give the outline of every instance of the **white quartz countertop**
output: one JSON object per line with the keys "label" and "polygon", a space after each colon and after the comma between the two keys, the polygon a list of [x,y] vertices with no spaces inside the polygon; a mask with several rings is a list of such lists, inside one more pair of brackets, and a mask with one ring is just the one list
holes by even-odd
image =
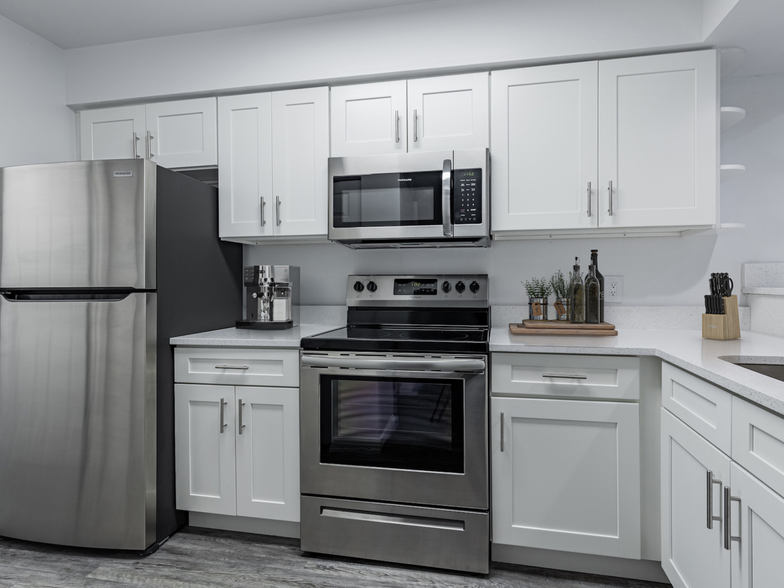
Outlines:
{"label": "white quartz countertop", "polygon": [[680,330],[618,329],[618,337],[543,336],[512,335],[507,328],[495,327],[490,332],[490,352],[511,352],[606,355],[655,356],[705,379],[738,395],[784,416],[784,382],[735,365],[720,358],[729,357],[747,362],[756,362],[784,364],[784,338],[747,331],[743,331],[741,339],[726,341],[702,339],[700,330]]}
{"label": "white quartz countertop", "polygon": [[170,338],[170,344],[178,346],[241,347],[300,348],[300,339],[346,326],[337,324],[302,324],[293,328],[282,330],[263,330],[228,328]]}

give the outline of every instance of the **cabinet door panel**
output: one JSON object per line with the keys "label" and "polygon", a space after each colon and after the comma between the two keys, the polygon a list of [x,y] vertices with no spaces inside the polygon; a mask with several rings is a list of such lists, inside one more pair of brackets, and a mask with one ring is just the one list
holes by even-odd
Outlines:
{"label": "cabinet door panel", "polygon": [[709,491],[708,472],[712,472],[717,483],[713,485],[712,492],[713,500],[711,506],[714,516],[722,515],[722,484],[727,485],[730,474],[730,459],[666,410],[662,409],[661,459],[662,475],[661,479],[662,489],[662,567],[675,588],[730,588],[730,561],[729,552],[723,549],[724,520],[714,521],[712,530],[708,528],[707,516]]}
{"label": "cabinet door panel", "polygon": [[588,62],[496,72],[492,73],[492,126],[493,230],[562,229],[596,227],[598,216],[596,195],[597,185],[597,62]]}
{"label": "cabinet door panel", "polygon": [[405,153],[407,148],[406,129],[406,81],[398,81],[335,87],[331,89],[331,156],[336,157],[390,153]]}
{"label": "cabinet door panel", "polygon": [[[602,61],[599,65],[599,135],[600,227],[711,225],[716,224],[718,163],[718,121],[717,64],[715,51],[697,52]],[[608,199],[610,182],[612,182],[612,216]]]}
{"label": "cabinet door panel", "polygon": [[736,464],[732,464],[731,477],[732,495],[740,499],[740,503],[732,502],[732,534],[741,536],[740,543],[732,542],[732,588],[780,588],[784,579],[784,499]]}
{"label": "cabinet door panel", "polygon": [[732,397],[732,458],[775,491],[784,495],[784,419],[779,415],[769,412],[738,397]]}
{"label": "cabinet door panel", "polygon": [[188,100],[150,104],[146,106],[146,129],[151,135],[150,146],[151,152],[150,159],[166,168],[213,166],[218,164],[217,155],[217,105],[215,97],[202,99]]}
{"label": "cabinet door panel", "polygon": [[489,147],[489,82],[487,73],[472,74],[408,80],[408,152],[484,148]]}
{"label": "cabinet door panel", "polygon": [[138,138],[136,142],[136,153],[139,158],[145,158],[145,105],[140,105],[133,106],[81,111],[79,115],[80,131],[80,160],[125,159],[134,158],[134,132]]}
{"label": "cabinet door panel", "polygon": [[494,543],[640,559],[640,509],[639,408],[636,403],[629,403],[492,397],[493,418],[492,458],[493,462],[493,539]]}
{"label": "cabinet door panel", "polygon": [[243,516],[299,522],[299,390],[295,388],[269,388],[237,387],[237,411],[241,403],[243,429],[237,433],[237,514]]}
{"label": "cabinet door panel", "polygon": [[273,196],[280,199],[280,206],[273,200],[275,234],[288,236],[327,235],[327,161],[329,154],[329,93],[326,87],[272,93],[273,128]]}
{"label": "cabinet door panel", "polygon": [[219,138],[219,232],[221,238],[267,236],[274,233],[274,198],[272,194],[272,149],[271,98],[269,93],[226,97],[218,98]]}
{"label": "cabinet door panel", "polygon": [[176,505],[178,509],[218,514],[236,515],[235,472],[234,388],[229,386],[212,386],[175,384]]}

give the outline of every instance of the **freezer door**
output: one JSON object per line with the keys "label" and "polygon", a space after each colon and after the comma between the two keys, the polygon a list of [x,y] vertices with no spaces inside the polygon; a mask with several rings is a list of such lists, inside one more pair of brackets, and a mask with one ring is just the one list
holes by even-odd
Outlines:
{"label": "freezer door", "polygon": [[156,293],[137,293],[94,300],[33,296],[0,296],[0,536],[64,545],[100,548],[144,550],[155,541],[156,466],[156,390],[155,379]]}
{"label": "freezer door", "polygon": [[106,160],[10,167],[0,169],[0,289],[27,288],[120,288],[155,289],[155,205],[156,165],[146,160]]}

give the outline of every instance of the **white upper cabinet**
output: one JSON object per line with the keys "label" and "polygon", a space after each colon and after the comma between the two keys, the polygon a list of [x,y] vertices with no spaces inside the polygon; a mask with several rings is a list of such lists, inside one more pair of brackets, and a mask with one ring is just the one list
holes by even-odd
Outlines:
{"label": "white upper cabinet", "polygon": [[148,158],[162,166],[170,168],[217,166],[217,103],[215,97],[190,100],[150,104],[146,105],[146,129],[149,136],[149,151]]}
{"label": "white upper cabinet", "polygon": [[134,106],[80,111],[80,124],[81,160],[88,160],[128,158],[147,158],[166,168],[208,167],[217,165],[217,122],[215,97]]}
{"label": "white upper cabinet", "polygon": [[272,160],[271,95],[267,93],[224,97],[218,98],[219,142],[219,232],[221,238],[270,236],[274,234],[272,213],[274,202],[272,195]]}
{"label": "white upper cabinet", "polygon": [[689,227],[710,226],[717,224],[718,136],[718,92],[716,51],[685,53],[559,65],[494,72],[492,76],[492,138],[493,212],[492,231],[497,238],[540,235],[555,231],[564,234],[583,234],[598,230],[613,232],[630,229],[675,231]]}
{"label": "white upper cabinet", "polygon": [[331,91],[331,155],[335,157],[345,156],[475,148],[489,147],[489,90],[488,73],[482,73],[335,87]]}
{"label": "white upper cabinet", "polygon": [[596,226],[597,148],[598,113],[597,108],[597,61],[502,71],[492,73],[492,211],[493,231],[591,228]]}
{"label": "white upper cabinet", "polygon": [[[695,52],[602,61],[599,65],[599,135],[600,227],[637,227],[714,225],[717,221],[718,169],[718,121],[719,111],[716,51]],[[610,203],[610,182],[612,182],[612,199]]]}
{"label": "white upper cabinet", "polygon": [[327,162],[329,155],[329,92],[327,87],[316,88],[272,93],[272,131],[273,161],[272,182],[275,201],[275,234],[287,236],[327,235]]}
{"label": "white upper cabinet", "polygon": [[481,148],[489,147],[489,77],[487,73],[477,73],[444,77],[408,80],[408,148],[409,152]]}
{"label": "white upper cabinet", "polygon": [[333,156],[369,155],[401,152],[405,153],[407,149],[406,120],[406,81],[399,81],[335,87],[331,89],[331,151]]}
{"label": "white upper cabinet", "polygon": [[123,107],[91,110],[87,110],[79,112],[80,136],[80,160],[125,159],[141,157],[146,157],[145,142],[145,105],[140,105]]}
{"label": "white upper cabinet", "polygon": [[219,98],[218,106],[220,158],[219,163],[220,238],[253,243],[272,237],[322,237],[326,235],[327,197],[327,161],[329,154],[329,135],[328,88],[323,87],[307,89]]}

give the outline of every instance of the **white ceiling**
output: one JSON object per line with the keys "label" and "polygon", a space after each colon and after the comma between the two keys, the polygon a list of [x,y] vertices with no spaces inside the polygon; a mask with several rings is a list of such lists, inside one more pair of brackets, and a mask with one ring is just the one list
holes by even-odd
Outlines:
{"label": "white ceiling", "polygon": [[225,29],[357,11],[431,2],[435,0],[0,0],[0,14],[62,48],[67,49],[165,36]]}

